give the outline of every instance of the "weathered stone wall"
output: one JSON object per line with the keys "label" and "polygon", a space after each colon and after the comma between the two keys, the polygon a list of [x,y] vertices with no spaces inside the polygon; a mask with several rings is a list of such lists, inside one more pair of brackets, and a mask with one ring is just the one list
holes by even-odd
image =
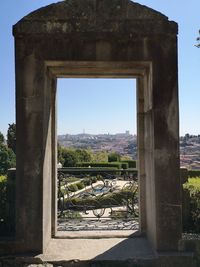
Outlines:
{"label": "weathered stone wall", "polygon": [[[55,101],[56,100],[56,77],[107,77],[110,70],[110,77],[138,77],[138,102],[144,103],[138,106],[139,144],[139,161],[141,217],[141,230],[145,233],[155,249],[160,250],[177,250],[179,240],[181,236],[181,197],[179,167],[178,93],[177,50],[177,24],[169,21],[167,17],[151,9],[128,0],[70,0],[51,5],[38,10],[25,17],[14,26],[13,31],[15,38],[16,60],[17,151],[17,214],[16,218],[17,244],[18,251],[43,252],[55,231],[56,201],[55,179],[56,167],[56,112]],[[127,64],[131,65],[129,69],[123,66]],[[110,69],[105,67],[110,63]],[[80,72],[84,69],[84,75]]]}

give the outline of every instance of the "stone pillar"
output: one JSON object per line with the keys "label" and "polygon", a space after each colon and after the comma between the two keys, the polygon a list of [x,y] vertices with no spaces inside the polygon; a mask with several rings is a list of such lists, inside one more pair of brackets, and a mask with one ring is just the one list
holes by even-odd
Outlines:
{"label": "stone pillar", "polygon": [[25,51],[27,45],[19,37],[16,41],[16,106],[17,144],[17,165],[16,190],[17,194],[16,199],[16,240],[18,244],[17,250],[25,252],[42,252],[44,247],[51,237],[51,215],[49,211],[51,211],[51,185],[52,171],[51,167],[52,162],[51,153],[51,90],[48,90],[50,81],[46,74],[45,64],[36,57],[33,50],[29,46],[29,51]]}
{"label": "stone pillar", "polygon": [[150,149],[152,165],[151,163],[153,176],[149,177],[152,197],[151,200],[147,198],[147,202],[152,202],[151,208],[153,208],[147,212],[153,214],[153,220],[151,221],[149,216],[148,232],[151,236],[150,239],[154,246],[158,250],[177,250],[178,246],[178,242],[181,237],[181,198],[180,175],[179,150],[179,120],[178,101],[177,58],[176,53],[177,49],[176,44],[176,37],[173,38],[160,38],[160,39],[151,50],[154,57],[152,68],[152,96],[151,125],[151,141],[152,143]]}

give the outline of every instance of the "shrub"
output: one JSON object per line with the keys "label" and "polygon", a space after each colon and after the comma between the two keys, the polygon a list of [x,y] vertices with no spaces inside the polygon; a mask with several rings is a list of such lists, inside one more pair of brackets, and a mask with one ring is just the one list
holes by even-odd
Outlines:
{"label": "shrub", "polygon": [[90,166],[92,168],[99,168],[97,167],[106,168],[112,168],[110,167],[114,168],[119,169],[121,168],[121,163],[119,162],[101,162],[95,163],[97,162],[93,163],[95,162],[80,162],[75,166],[80,167],[88,167]]}
{"label": "shrub", "polygon": [[128,168],[136,168],[136,160],[122,160],[121,162],[123,163],[127,163],[128,164]]}
{"label": "shrub", "polygon": [[200,177],[200,170],[188,170],[188,177],[192,178],[193,176],[193,178],[196,177]]}
{"label": "shrub", "polygon": [[0,222],[4,220],[5,220],[6,208],[6,189],[7,181],[6,176],[0,176]]}
{"label": "shrub", "polygon": [[0,175],[4,175],[7,174],[8,169],[11,168],[15,167],[16,161],[16,157],[14,153],[11,149],[7,147],[3,144],[0,143]]}
{"label": "shrub", "polygon": [[121,158],[121,155],[119,153],[115,152],[112,152],[108,154],[108,162],[119,162]]}
{"label": "shrub", "polygon": [[69,191],[74,192],[78,191],[78,187],[77,184],[70,184],[68,187]]}
{"label": "shrub", "polygon": [[85,186],[89,186],[90,184],[90,179],[88,178],[83,179],[82,181]]}
{"label": "shrub", "polygon": [[128,168],[128,163],[126,162],[120,162],[122,170],[123,169],[128,169],[129,167]]}
{"label": "shrub", "polygon": [[92,183],[96,183],[97,181],[97,177],[91,177],[91,181]]}
{"label": "shrub", "polygon": [[189,213],[187,225],[184,230],[188,232],[200,233],[200,177],[196,178],[192,177],[194,178],[189,178],[188,182],[183,185],[185,193],[189,195]]}
{"label": "shrub", "polygon": [[137,216],[136,210],[135,209],[135,205],[138,201],[137,191],[137,187],[135,187],[131,189],[123,189],[118,192],[111,193],[111,192],[103,196],[97,196],[95,199],[94,197],[80,198],[76,197],[69,200],[67,199],[66,198],[65,203],[66,207],[70,206],[71,204],[84,207],[88,205],[88,209],[95,209],[108,207],[113,207],[117,206],[126,205],[130,213],[131,214]]}
{"label": "shrub", "polygon": [[76,185],[78,189],[79,190],[83,189],[85,187],[83,183],[81,182],[77,183],[76,184]]}
{"label": "shrub", "polygon": [[4,233],[6,230],[7,218],[6,206],[7,202],[7,181],[6,176],[0,176],[0,235],[4,235]]}

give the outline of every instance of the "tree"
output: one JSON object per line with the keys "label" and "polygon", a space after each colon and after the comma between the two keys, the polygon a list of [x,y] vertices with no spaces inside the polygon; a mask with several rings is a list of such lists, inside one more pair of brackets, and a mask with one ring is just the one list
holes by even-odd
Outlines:
{"label": "tree", "polygon": [[90,161],[95,162],[108,162],[108,153],[105,151],[98,151],[100,152],[92,153],[92,160]]}
{"label": "tree", "polygon": [[2,142],[0,145],[0,175],[4,175],[6,174],[8,169],[16,166],[16,157],[13,151],[5,145]]}
{"label": "tree", "polygon": [[60,144],[58,142],[57,147],[57,158],[59,164],[60,162],[63,166],[64,163],[64,160],[62,154],[62,148]]}
{"label": "tree", "polygon": [[62,148],[62,153],[63,163],[61,162],[63,165],[63,167],[75,167],[78,162],[78,159],[76,154],[74,150],[70,149]]}
{"label": "tree", "polygon": [[119,162],[121,159],[121,155],[119,153],[115,152],[112,152],[108,154],[108,162]]}
{"label": "tree", "polygon": [[7,135],[7,142],[8,148],[12,149],[15,154],[16,154],[16,124],[14,123],[11,124],[10,123],[8,128]]}
{"label": "tree", "polygon": [[4,135],[0,132],[0,144],[4,143],[5,141]]}
{"label": "tree", "polygon": [[78,160],[78,162],[90,162],[92,158],[91,154],[88,150],[82,149],[76,149],[75,152],[76,156]]}

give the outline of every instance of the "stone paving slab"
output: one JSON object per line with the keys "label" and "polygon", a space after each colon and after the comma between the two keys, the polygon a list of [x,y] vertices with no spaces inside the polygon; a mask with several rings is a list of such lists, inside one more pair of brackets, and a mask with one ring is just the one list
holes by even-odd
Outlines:
{"label": "stone paving slab", "polygon": [[155,254],[151,247],[146,239],[141,237],[135,238],[112,238],[90,239],[75,239],[71,240],[67,239],[53,239],[51,240],[47,249],[45,255],[40,255],[41,260],[48,262],[52,260],[63,260],[67,259],[68,261],[73,260],[78,260],[82,261],[89,260],[123,260],[141,258],[149,259],[155,257]]}
{"label": "stone paving slab", "polygon": [[69,220],[58,222],[58,226],[57,230],[60,231],[81,231],[96,230],[94,231],[101,230],[110,230],[108,231],[117,230],[138,230],[139,228],[139,223],[137,220],[133,219],[118,220],[102,219],[89,219],[85,220]]}

